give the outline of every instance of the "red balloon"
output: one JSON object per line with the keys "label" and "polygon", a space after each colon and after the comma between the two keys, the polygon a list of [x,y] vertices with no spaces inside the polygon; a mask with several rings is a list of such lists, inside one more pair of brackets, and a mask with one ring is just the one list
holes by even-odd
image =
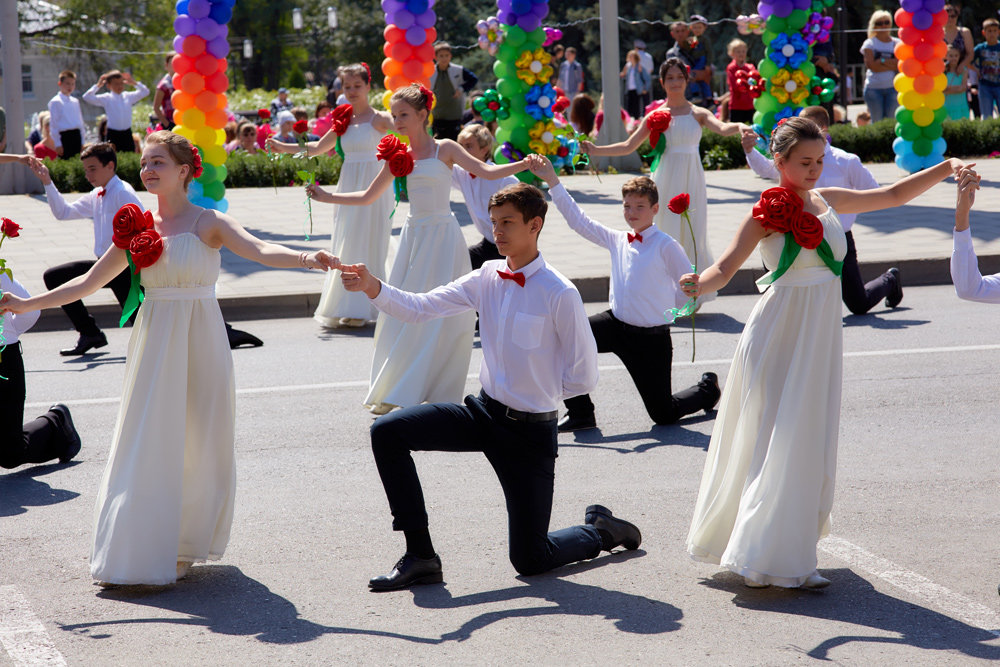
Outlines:
{"label": "red balloon", "polygon": [[181,81],[184,74],[174,74],[171,78],[171,84],[174,90],[180,90],[181,86]]}
{"label": "red balloon", "polygon": [[209,76],[218,70],[218,60],[208,53],[204,53],[195,60],[195,70],[203,76]]}
{"label": "red balloon", "polygon": [[385,41],[391,44],[393,44],[405,38],[405,32],[399,28],[392,24],[388,24],[384,30]]}
{"label": "red balloon", "polygon": [[387,42],[383,43],[383,52],[384,56],[388,58],[392,57],[391,50],[393,45]]}
{"label": "red balloon", "polygon": [[206,90],[204,90],[195,96],[195,106],[206,114],[216,109],[218,105],[218,97],[216,93]]}
{"label": "red balloon", "polygon": [[434,51],[432,42],[427,42],[419,46],[413,48],[414,57],[421,61],[428,62],[434,60]]}
{"label": "red balloon", "polygon": [[925,42],[921,42],[913,46],[913,50],[914,58],[922,63],[929,61],[934,58],[934,46]]}
{"label": "red balloon", "polygon": [[942,9],[941,11],[937,13],[932,16],[933,25],[938,26],[944,26],[948,20],[947,10]]}
{"label": "red balloon", "polygon": [[916,45],[922,40],[923,36],[922,31],[918,30],[911,25],[906,27],[900,28],[898,35],[899,39],[905,44]]}
{"label": "red balloon", "polygon": [[174,73],[182,76],[194,69],[195,61],[192,59],[182,54],[176,54],[172,60],[172,66]]}
{"label": "red balloon", "polygon": [[426,39],[425,43],[433,45],[434,42],[436,41],[437,35],[436,29],[434,27],[426,28]]}
{"label": "red balloon", "polygon": [[228,121],[228,117],[225,110],[217,108],[206,113],[206,126],[216,129],[220,129],[224,128]]}
{"label": "red balloon", "polygon": [[405,77],[414,81],[422,78],[423,72],[423,63],[415,59],[411,59],[404,62],[402,66],[402,72]]}
{"label": "red balloon", "polygon": [[913,83],[913,88],[918,94],[925,95],[933,91],[934,83],[933,77],[926,74],[922,74],[914,78]]}
{"label": "red balloon", "polygon": [[209,91],[220,94],[224,93],[228,88],[229,81],[228,78],[224,72],[218,72],[205,79],[204,87]]}
{"label": "red balloon", "polygon": [[912,14],[899,7],[894,14],[894,21],[897,27],[902,28],[912,26]]}
{"label": "red balloon", "polygon": [[414,48],[404,39],[391,45],[391,51],[389,55],[394,59],[399,61],[404,62],[414,57]]}
{"label": "red balloon", "polygon": [[196,35],[191,35],[183,39],[182,46],[182,50],[183,54],[191,58],[195,58],[205,52],[206,48],[206,43],[204,39]]}

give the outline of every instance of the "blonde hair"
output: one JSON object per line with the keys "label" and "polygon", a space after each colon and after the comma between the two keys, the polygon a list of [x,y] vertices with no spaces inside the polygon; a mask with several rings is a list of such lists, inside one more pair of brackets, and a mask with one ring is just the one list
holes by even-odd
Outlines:
{"label": "blonde hair", "polygon": [[735,38],[729,42],[726,49],[726,53],[731,57],[734,49],[740,46],[747,48],[747,44],[742,40],[738,38]]}
{"label": "blonde hair", "polygon": [[41,130],[44,126],[46,124],[50,122],[50,111],[41,111],[38,115],[38,128]]}
{"label": "blonde hair", "polygon": [[167,130],[161,130],[151,133],[146,139],[146,146],[157,144],[165,146],[170,156],[176,164],[189,166],[189,171],[184,182],[184,189],[187,190],[189,184],[194,179],[195,165],[193,150],[193,145],[183,136]]}
{"label": "blonde hair", "polygon": [[626,57],[627,62],[633,62],[637,65],[641,64],[640,63],[640,58],[638,50],[632,49],[627,52]]}
{"label": "blonde hair", "polygon": [[494,137],[487,127],[483,125],[476,124],[463,127],[458,136],[459,143],[464,139],[471,138],[476,140],[480,148],[492,147],[494,143]]}
{"label": "blonde hair", "polygon": [[885,19],[889,19],[890,30],[894,22],[892,16],[887,10],[876,10],[870,17],[867,30],[867,34],[868,38],[874,38],[876,31],[874,25],[878,20]]}
{"label": "blonde hair", "polygon": [[[412,107],[418,112],[423,111],[429,114],[428,109],[432,100],[428,100],[428,96],[418,84],[414,83],[407,86],[397,89],[393,94],[390,100],[390,104],[396,101],[401,101],[406,103]],[[427,124],[426,117],[423,124]]]}
{"label": "blonde hair", "polygon": [[781,155],[787,158],[796,145],[801,141],[818,140],[825,141],[825,137],[817,124],[809,119],[798,116],[789,118],[777,125],[772,132],[769,149],[772,155]]}

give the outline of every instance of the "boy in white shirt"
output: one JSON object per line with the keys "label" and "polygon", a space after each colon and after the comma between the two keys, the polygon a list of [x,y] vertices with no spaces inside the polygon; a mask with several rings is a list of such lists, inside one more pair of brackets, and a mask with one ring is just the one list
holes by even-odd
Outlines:
{"label": "boy in white shirt", "polygon": [[[137,152],[132,131],[132,107],[149,94],[148,88],[143,84],[135,80],[130,73],[123,73],[118,70],[113,70],[100,77],[99,81],[84,93],[83,100],[90,104],[104,108],[107,115],[107,133],[108,141],[113,144],[118,152]],[[97,91],[107,84],[109,92],[98,95]],[[124,92],[125,85],[136,87],[134,91]]]}
{"label": "boy in white shirt", "polygon": [[[636,385],[648,414],[656,424],[670,424],[689,414],[713,408],[721,395],[717,374],[705,372],[697,384],[676,394],[671,391],[672,346],[669,327],[673,318],[666,319],[669,308],[681,308],[687,300],[678,288],[678,278],[690,271],[691,263],[680,244],[652,224],[659,207],[657,185],[646,176],[633,178],[622,186],[624,217],[632,232],[613,230],[587,217],[562,185],[550,161],[542,156],[529,157],[531,173],[547,183],[553,201],[572,229],[586,239],[609,250],[613,264],[609,296],[610,310],[589,317],[589,322],[600,352],[613,352],[621,359]],[[566,399],[568,412],[558,425],[560,432],[596,427],[594,406],[588,394]]]}
{"label": "boy in white shirt", "polygon": [[368,585],[375,592],[443,581],[441,562],[433,548],[421,489],[411,451],[482,451],[496,472],[505,495],[509,522],[509,558],[521,575],[538,574],[569,563],[590,558],[621,545],[636,550],[642,539],[637,527],[613,516],[609,509],[595,504],[585,510],[585,524],[549,533],[557,443],[558,400],[592,390],[597,380],[597,356],[579,293],[567,279],[547,265],[536,248],[547,205],[540,190],[523,182],[500,190],[491,197],[489,208],[496,245],[507,260],[486,261],[481,268],[425,294],[411,294],[379,282],[363,265],[343,266],[342,282],[349,291],[364,291],[380,311],[409,322],[419,322],[472,310],[479,311],[483,358],[479,376],[483,387],[479,396],[467,395],[463,405],[440,403],[409,407],[379,418],[371,428],[372,449],[393,516],[393,529],[405,532],[406,552],[389,574],[373,578]]}
{"label": "boy in white shirt", "polygon": [[63,70],[59,76],[58,83],[59,91],[48,103],[48,109],[50,113],[50,129],[55,145],[55,149],[60,158],[67,159],[80,153],[86,133],[86,128],[84,124],[79,101],[72,96],[76,83],[76,74],[69,70]]}

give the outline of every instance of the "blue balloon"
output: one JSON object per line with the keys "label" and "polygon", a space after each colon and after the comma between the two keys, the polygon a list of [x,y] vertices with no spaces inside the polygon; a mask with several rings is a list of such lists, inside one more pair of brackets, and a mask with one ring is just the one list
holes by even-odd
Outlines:
{"label": "blue balloon", "polygon": [[227,213],[229,206],[229,204],[227,199],[224,198],[215,202],[217,210],[222,213]]}
{"label": "blue balloon", "polygon": [[197,181],[192,181],[189,186],[188,191],[188,198],[193,201],[195,198],[203,197],[203,188],[202,184]]}
{"label": "blue balloon", "polygon": [[896,164],[906,171],[911,173],[915,173],[923,168],[924,158],[913,153],[911,149],[905,153],[896,157]]}
{"label": "blue balloon", "polygon": [[176,4],[176,13],[179,15],[188,13],[188,0],[179,0]]}
{"label": "blue balloon", "polygon": [[516,14],[521,15],[529,13],[531,11],[533,4],[531,0],[512,0],[511,5],[511,10]]}
{"label": "blue balloon", "polygon": [[416,16],[422,14],[428,10],[429,6],[428,0],[407,0],[406,5],[407,10]]}
{"label": "blue balloon", "polygon": [[892,144],[892,150],[897,156],[905,154],[907,152],[907,148],[911,146],[911,144],[900,137],[897,137]]}
{"label": "blue balloon", "polygon": [[932,155],[937,153],[943,155],[947,147],[946,141],[943,137],[939,137],[933,141],[932,146]]}
{"label": "blue balloon", "polygon": [[225,4],[216,4],[211,6],[209,17],[211,18],[217,23],[221,25],[229,22],[232,16],[232,7]]}

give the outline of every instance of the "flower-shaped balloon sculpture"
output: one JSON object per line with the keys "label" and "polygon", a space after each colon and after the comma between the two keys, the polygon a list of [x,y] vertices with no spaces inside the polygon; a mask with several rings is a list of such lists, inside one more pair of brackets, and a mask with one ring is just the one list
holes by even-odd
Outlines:
{"label": "flower-shaped balloon sculpture", "polygon": [[473,100],[472,106],[482,117],[485,122],[493,122],[499,120],[504,120],[510,117],[510,102],[506,97],[502,96],[494,89],[488,89],[483,95]]}
{"label": "flower-shaped balloon sculpture", "polygon": [[835,81],[827,77],[821,78],[817,76],[813,76],[810,81],[809,90],[810,93],[806,103],[808,105],[818,105],[832,101],[835,94]]}
{"label": "flower-shaped balloon sculpture", "polygon": [[808,57],[809,44],[801,34],[797,33],[788,34],[780,33],[769,43],[767,55],[779,68],[786,67],[797,70]]}
{"label": "flower-shaped balloon sculpture", "polygon": [[529,131],[530,140],[529,147],[534,153],[545,155],[556,155],[561,144],[559,141],[557,131],[552,121],[538,121]]}
{"label": "flower-shaped balloon sculpture", "polygon": [[735,74],[735,84],[737,89],[748,94],[754,98],[758,97],[764,92],[764,81],[762,76],[753,65],[748,64],[746,68],[738,70]]}
{"label": "flower-shaped balloon sculpture", "polygon": [[811,5],[811,10],[815,12],[820,12],[827,8],[831,7],[835,4],[836,0],[812,0]]}
{"label": "flower-shaped balloon sculpture", "polygon": [[496,16],[491,16],[484,20],[477,21],[476,27],[478,34],[478,44],[480,48],[487,50],[490,55],[496,55],[498,49],[503,39],[503,34],[500,28],[500,24]]}
{"label": "flower-shaped balloon sculpture", "polygon": [[797,106],[809,95],[809,80],[801,70],[791,71],[787,69],[780,69],[777,74],[770,79],[771,86],[769,90],[770,94],[782,104],[790,103]]}
{"label": "flower-shaped balloon sculpture", "polygon": [[760,35],[764,32],[766,23],[765,19],[759,14],[755,13],[748,16],[744,15],[738,16],[736,20],[737,24],[737,29],[740,34],[751,34]]}
{"label": "flower-shaped balloon sculpture", "polygon": [[545,27],[543,28],[546,38],[542,45],[543,47],[547,47],[557,42],[562,39],[563,35],[562,31],[557,28]]}
{"label": "flower-shaped balloon sculpture", "polygon": [[775,128],[783,121],[791,117],[798,115],[801,109],[791,106],[787,106],[775,113]]}
{"label": "flower-shaped balloon sculpture", "polygon": [[525,95],[525,110],[530,116],[536,120],[544,120],[553,116],[553,105],[557,97],[556,92],[550,84],[532,86]]}
{"label": "flower-shaped balloon sculpture", "polygon": [[565,167],[573,167],[578,156],[579,148],[577,140],[571,136],[563,135],[559,135],[558,140],[560,145],[554,154],[548,157],[557,171]]}
{"label": "flower-shaped balloon sculpture", "polygon": [[525,83],[530,86],[544,83],[550,80],[553,75],[553,69],[550,65],[551,55],[540,47],[533,52],[529,50],[524,51],[515,62],[517,68],[516,75]]}
{"label": "flower-shaped balloon sculpture", "polygon": [[832,29],[834,21],[832,17],[824,16],[818,12],[813,12],[807,21],[801,32],[802,35],[810,46],[818,42],[823,43],[829,41],[830,37],[830,30]]}

